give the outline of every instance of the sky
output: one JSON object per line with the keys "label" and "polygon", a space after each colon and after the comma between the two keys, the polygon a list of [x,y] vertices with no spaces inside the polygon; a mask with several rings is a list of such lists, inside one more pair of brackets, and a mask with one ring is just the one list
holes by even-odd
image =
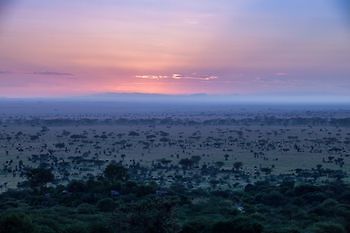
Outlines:
{"label": "sky", "polygon": [[115,92],[120,93],[157,93],[174,95],[204,93],[212,95],[329,96],[341,97],[350,95],[350,5],[348,0],[169,0],[49,0],[0,0],[0,97],[14,97],[75,96],[99,93]]}

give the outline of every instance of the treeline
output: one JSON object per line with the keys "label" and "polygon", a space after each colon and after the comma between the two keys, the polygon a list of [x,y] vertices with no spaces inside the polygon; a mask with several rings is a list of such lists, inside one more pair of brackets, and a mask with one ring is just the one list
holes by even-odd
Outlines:
{"label": "treeline", "polygon": [[119,118],[117,119],[108,119],[78,118],[80,119],[72,118],[42,119],[43,118],[31,119],[8,119],[0,121],[2,125],[8,124],[25,125],[53,126],[80,125],[108,125],[112,124],[119,125],[204,125],[236,125],[241,126],[246,125],[289,126],[321,126],[350,127],[350,118],[340,118],[300,117],[285,118],[271,117],[255,117],[253,118],[245,118],[241,119],[227,118],[223,118],[203,120],[195,120],[171,118],[160,118],[138,119]]}
{"label": "treeline", "polygon": [[272,185],[267,182],[261,182],[254,184],[249,184],[242,190],[212,191],[203,189],[187,190],[181,183],[175,184],[168,188],[163,188],[152,182],[136,182],[130,178],[128,170],[119,164],[109,164],[103,174],[84,181],[75,180],[66,185],[51,186],[46,185],[55,180],[50,170],[41,168],[29,169],[27,173],[27,181],[23,189],[9,191],[0,195],[0,233],[152,233],[300,233],[350,233],[350,187],[340,182],[326,184],[321,186],[306,184],[296,184],[291,181],[285,181],[278,185]]}

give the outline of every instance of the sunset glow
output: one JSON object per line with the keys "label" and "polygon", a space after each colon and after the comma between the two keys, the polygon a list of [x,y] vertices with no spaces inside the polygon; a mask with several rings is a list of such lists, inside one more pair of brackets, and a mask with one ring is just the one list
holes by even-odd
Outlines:
{"label": "sunset glow", "polygon": [[207,0],[165,1],[147,0],[113,1],[109,0],[94,1],[86,0],[64,1],[16,0],[2,6],[0,29],[0,96],[13,97],[36,96],[68,96],[107,92],[131,92],[177,94],[191,94],[195,93],[224,94],[328,94],[347,95],[350,88],[350,48],[349,44],[350,34],[348,21],[337,0],[285,0],[282,5],[280,0],[223,0],[215,1]]}

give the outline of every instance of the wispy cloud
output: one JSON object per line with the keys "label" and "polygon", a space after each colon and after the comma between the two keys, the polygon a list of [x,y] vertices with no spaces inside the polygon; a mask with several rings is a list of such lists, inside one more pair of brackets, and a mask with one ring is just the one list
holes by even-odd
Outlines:
{"label": "wispy cloud", "polygon": [[168,79],[169,77],[170,76],[155,75],[136,75],[136,78],[144,79],[155,80]]}
{"label": "wispy cloud", "polygon": [[34,75],[40,75],[55,76],[74,76],[74,74],[66,72],[62,72],[50,71],[40,71],[36,72],[33,72]]}
{"label": "wispy cloud", "polygon": [[136,78],[154,80],[162,80],[166,79],[179,80],[197,80],[208,81],[215,80],[219,78],[218,76],[210,75],[199,75],[195,74],[189,75],[177,74],[173,74],[171,75],[136,75]]}
{"label": "wispy cloud", "polygon": [[4,70],[0,70],[0,75],[5,74],[10,74],[12,72]]}
{"label": "wispy cloud", "polygon": [[285,72],[278,72],[274,74],[277,76],[288,76],[289,74]]}

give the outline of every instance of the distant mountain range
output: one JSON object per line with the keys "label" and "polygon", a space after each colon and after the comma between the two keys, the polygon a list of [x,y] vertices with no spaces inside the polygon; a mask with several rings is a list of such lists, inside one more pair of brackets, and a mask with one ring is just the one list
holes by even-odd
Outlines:
{"label": "distant mountain range", "polygon": [[0,97],[0,101],[30,101],[34,100],[47,101],[83,101],[118,102],[161,103],[165,104],[170,103],[230,103],[247,104],[251,103],[256,104],[345,104],[350,105],[350,96],[324,95],[240,95],[236,94],[228,95],[212,95],[203,93],[189,94],[165,94],[133,93],[123,93],[107,92],[105,93],[100,93],[77,96],[55,97],[27,98],[12,98]]}
{"label": "distant mountain range", "polygon": [[160,94],[138,93],[117,93],[110,92],[106,93],[99,93],[95,94],[76,97],[73,99],[95,100],[121,101],[178,101],[176,100],[183,101],[199,101],[204,100],[217,99],[219,96],[210,95],[202,93],[193,94],[185,95]]}
{"label": "distant mountain range", "polygon": [[77,97],[73,99],[89,100],[112,101],[116,101],[157,102],[192,102],[199,103],[204,102],[218,103],[222,102],[227,103],[277,103],[281,104],[288,103],[315,103],[322,104],[335,103],[350,104],[350,96],[318,95],[239,95],[235,94],[227,95],[212,95],[203,93],[189,94],[188,95],[184,94],[174,95],[176,94],[158,94],[136,93],[116,93],[111,92],[107,93],[101,93]]}
{"label": "distant mountain range", "polygon": [[91,97],[106,98],[110,98],[129,97],[172,97],[170,98],[177,97],[175,98],[182,97],[208,97],[209,95],[204,93],[188,94],[190,95],[181,94],[177,95],[173,94],[162,94],[144,93],[140,93],[136,92],[132,93],[122,93],[108,92],[106,93],[99,93],[86,96],[84,97]]}

